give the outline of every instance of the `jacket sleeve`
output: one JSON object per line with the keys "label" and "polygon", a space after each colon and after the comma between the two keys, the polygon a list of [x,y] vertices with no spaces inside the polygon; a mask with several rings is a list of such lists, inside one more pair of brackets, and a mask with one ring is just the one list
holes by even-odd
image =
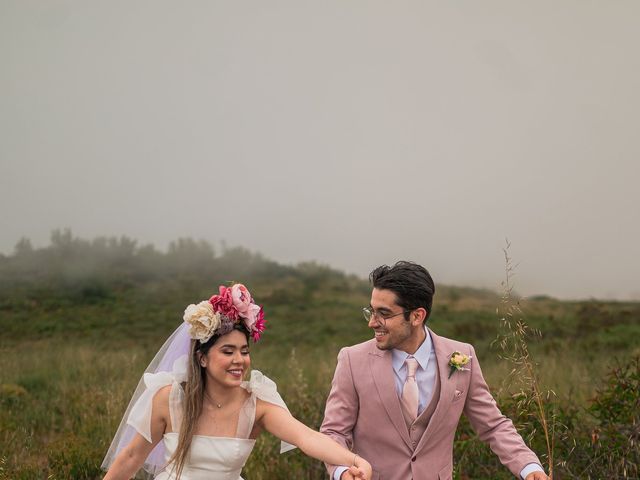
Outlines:
{"label": "jacket sleeve", "polygon": [[465,402],[464,411],[472,426],[482,441],[488,443],[493,452],[498,456],[502,464],[506,466],[519,479],[521,470],[529,463],[540,463],[539,459],[525,444],[522,438],[517,432],[511,420],[501,413],[484,379],[473,347],[469,345],[471,358],[471,375],[469,389]]}
{"label": "jacket sleeve", "polygon": [[[351,450],[353,443],[353,430],[358,416],[359,406],[359,397],[354,385],[348,349],[343,348],[339,353],[331,388],[326,404],[324,419],[320,431],[345,447]],[[332,478],[336,467],[335,465],[325,464],[329,474]]]}

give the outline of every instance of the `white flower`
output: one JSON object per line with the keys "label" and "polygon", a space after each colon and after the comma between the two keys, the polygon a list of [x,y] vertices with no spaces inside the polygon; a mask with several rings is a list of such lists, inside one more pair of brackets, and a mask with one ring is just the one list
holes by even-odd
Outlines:
{"label": "white flower", "polygon": [[457,351],[451,354],[450,365],[460,369],[459,367],[461,367],[465,365],[469,362],[470,358],[470,357]]}
{"label": "white flower", "polygon": [[190,325],[189,333],[191,338],[199,340],[202,343],[208,341],[221,324],[220,314],[214,311],[210,301],[203,301],[198,304],[190,304],[185,310],[183,318],[186,323]]}
{"label": "white flower", "polygon": [[463,367],[470,362],[471,357],[458,351],[454,351],[450,356],[449,364],[450,368],[449,379],[455,371],[467,371],[470,369]]}

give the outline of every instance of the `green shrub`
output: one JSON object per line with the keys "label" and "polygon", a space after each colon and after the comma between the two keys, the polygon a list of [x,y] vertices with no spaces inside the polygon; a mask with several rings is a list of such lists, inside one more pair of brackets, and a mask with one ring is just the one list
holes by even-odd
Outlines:
{"label": "green shrub", "polygon": [[28,394],[27,390],[23,387],[19,385],[13,384],[0,384],[0,405],[7,407],[14,407],[19,405],[27,398]]}
{"label": "green shrub", "polygon": [[599,390],[590,408],[590,412],[598,422],[597,426],[592,435],[592,458],[590,464],[590,472],[598,472],[607,478],[634,479],[640,478],[640,357],[636,357],[631,362],[619,365],[611,370],[605,386]]}

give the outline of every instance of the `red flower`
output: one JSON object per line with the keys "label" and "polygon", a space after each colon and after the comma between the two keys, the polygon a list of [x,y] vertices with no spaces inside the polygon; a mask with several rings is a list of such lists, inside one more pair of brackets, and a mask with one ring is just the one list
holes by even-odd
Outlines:
{"label": "red flower", "polygon": [[223,315],[232,320],[237,320],[239,316],[239,312],[234,305],[232,295],[231,289],[224,286],[219,286],[219,295],[213,295],[209,301],[212,304],[214,311],[218,312]]}
{"label": "red flower", "polygon": [[263,307],[260,307],[260,311],[258,313],[256,322],[253,330],[251,334],[255,343],[260,339],[262,333],[265,329],[266,321],[264,317]]}

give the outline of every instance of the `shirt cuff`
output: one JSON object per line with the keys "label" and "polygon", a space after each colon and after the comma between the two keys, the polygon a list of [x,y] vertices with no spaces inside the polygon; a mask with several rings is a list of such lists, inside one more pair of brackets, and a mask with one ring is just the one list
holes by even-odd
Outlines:
{"label": "shirt cuff", "polygon": [[539,471],[544,473],[544,469],[539,464],[535,463],[529,463],[524,467],[520,473],[521,478],[524,480],[526,476],[534,472]]}
{"label": "shirt cuff", "polygon": [[333,474],[333,479],[336,480],[340,480],[342,473],[348,470],[348,467],[344,466],[338,466],[335,470]]}

